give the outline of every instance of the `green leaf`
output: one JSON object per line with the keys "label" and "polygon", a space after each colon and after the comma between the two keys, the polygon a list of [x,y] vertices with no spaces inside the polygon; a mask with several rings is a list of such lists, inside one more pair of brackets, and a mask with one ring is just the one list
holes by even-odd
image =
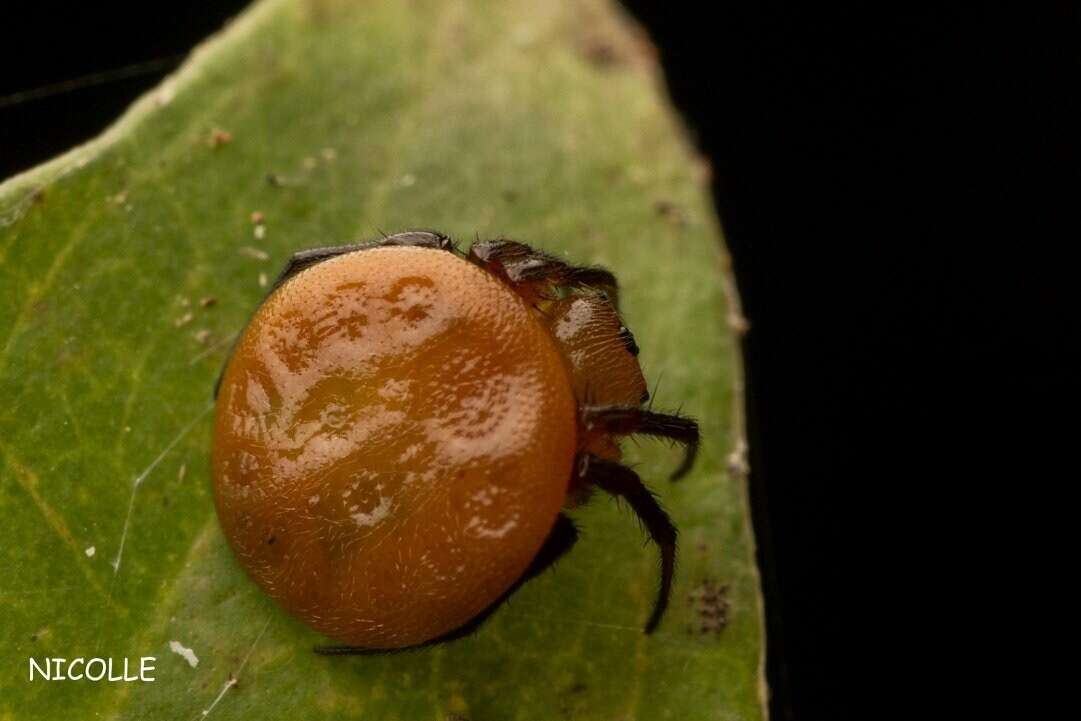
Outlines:
{"label": "green leaf", "polygon": [[[661,89],[655,55],[624,16],[606,0],[551,3],[372,2],[263,0],[196,52],[182,69],[143,99],[98,140],[0,186],[0,498],[4,521],[0,535],[0,718],[200,719],[280,718],[451,719],[756,719],[764,716],[762,615],[745,492],[737,332],[741,321],[706,184],[706,164],[695,155]],[[661,443],[628,444],[631,458],[659,493],[683,532],[674,605],[654,636],[642,635],[657,580],[655,550],[644,546],[634,518],[605,497],[574,513],[586,532],[571,556],[523,590],[472,638],[422,652],[367,658],[325,658],[310,652],[322,639],[279,610],[238,568],[216,524],[208,471],[211,387],[232,340],[291,251],[416,227],[436,228],[464,240],[503,234],[585,263],[606,264],[621,278],[627,320],[639,342],[658,407],[681,407],[703,423],[704,447],[693,474],[677,486],[663,480],[679,455]],[[30,657],[156,658],[153,683],[28,680]],[[197,667],[170,649],[173,640],[195,653]],[[252,212],[263,213],[265,231],[254,230]]]}

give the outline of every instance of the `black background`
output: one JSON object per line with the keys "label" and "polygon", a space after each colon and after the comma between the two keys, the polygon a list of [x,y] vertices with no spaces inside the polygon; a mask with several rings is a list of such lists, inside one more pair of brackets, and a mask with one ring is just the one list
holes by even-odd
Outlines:
{"label": "black background", "polygon": [[[754,517],[766,592],[772,716],[776,719],[865,717],[864,690],[893,687],[874,696],[879,704],[921,694],[929,683],[922,665],[899,672],[894,661],[924,643],[923,617],[949,616],[976,560],[991,551],[972,534],[958,547],[937,544],[940,520],[957,530],[960,516],[979,516],[1000,493],[988,484],[990,472],[1014,471],[1010,453],[1035,435],[1040,401],[1052,401],[1070,379],[1055,369],[1076,326],[1065,315],[1074,267],[1058,262],[1058,251],[1077,242],[1059,226],[1062,202],[1078,188],[1072,127],[1059,117],[1075,104],[1077,10],[1064,3],[1030,15],[992,9],[906,11],[889,16],[813,4],[721,3],[707,15],[698,5],[626,0],[658,44],[671,92],[713,166],[714,187],[751,329],[745,340]],[[0,54],[0,177],[31,166],[99,133],[131,101],[245,4],[236,0],[210,3],[33,3],[17,21],[9,17]],[[11,94],[147,61],[157,64],[128,78],[115,73],[83,87],[12,103]],[[1037,458],[1029,457],[1013,478],[1031,478]],[[1046,182],[1061,172],[1068,184]]]}

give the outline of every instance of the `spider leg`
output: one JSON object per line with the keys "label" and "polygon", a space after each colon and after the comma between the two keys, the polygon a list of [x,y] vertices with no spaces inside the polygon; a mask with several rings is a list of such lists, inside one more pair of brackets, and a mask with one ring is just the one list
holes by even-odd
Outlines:
{"label": "spider leg", "polygon": [[642,523],[650,538],[660,549],[660,584],[654,607],[644,629],[647,634],[655,630],[669,603],[675,566],[678,532],[670,518],[660,505],[652,491],[645,485],[635,471],[619,463],[588,455],[585,459],[585,481],[599,487],[613,496],[625,500]]}
{"label": "spider leg", "polygon": [[[453,241],[446,235],[433,231],[406,231],[366,242],[308,249],[296,252],[291,256],[263,299],[260,305],[288,280],[304,270],[331,258],[357,251],[390,246],[409,246],[430,248],[454,252]],[[213,397],[217,399],[225,369],[236,348],[240,338],[239,333],[230,348],[214,386]]]}
{"label": "spider leg", "polygon": [[677,480],[684,476],[692,467],[698,451],[700,436],[698,424],[694,420],[675,414],[660,413],[634,406],[587,406],[582,409],[582,421],[587,430],[599,428],[608,433],[618,435],[640,434],[669,439],[685,446],[684,459],[671,476],[671,480]]}
{"label": "spider leg", "polygon": [[411,246],[453,251],[453,242],[444,234],[432,231],[407,231],[359,243],[308,249],[294,253],[290,258],[269,291],[267,297],[288,280],[300,272],[327,259],[356,251],[389,246]]}
{"label": "spider leg", "polygon": [[460,639],[472,634],[515,592],[524,584],[550,568],[573,547],[579,536],[578,529],[569,517],[560,514],[542,547],[520,578],[501,596],[476,616],[458,628],[438,637],[417,645],[394,649],[377,649],[355,646],[319,646],[314,648],[315,653],[322,655],[379,655],[417,650],[431,646]]}
{"label": "spider leg", "polygon": [[555,257],[533,249],[522,243],[504,239],[474,242],[467,256],[469,260],[502,277],[511,284],[587,287],[593,288],[601,292],[610,300],[614,307],[618,307],[618,284],[614,275],[606,269],[598,266],[574,266]]}

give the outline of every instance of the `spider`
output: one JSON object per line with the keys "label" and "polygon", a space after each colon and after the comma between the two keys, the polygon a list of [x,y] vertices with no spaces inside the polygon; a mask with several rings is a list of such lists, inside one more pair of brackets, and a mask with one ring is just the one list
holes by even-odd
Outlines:
{"label": "spider", "polygon": [[660,552],[660,584],[645,633],[654,631],[668,606],[676,559],[677,528],[635,471],[620,463],[619,439],[637,433],[682,443],[686,451],[673,479],[689,471],[699,445],[699,429],[693,419],[651,410],[634,337],[619,318],[617,280],[604,268],[575,266],[510,239],[477,241],[464,253],[441,232],[409,231],[365,243],[307,250],[294,254],[239,338],[215,387],[216,411],[212,460],[216,508],[225,535],[245,570],[270,596],[307,625],[345,645],[316,647],[323,654],[360,654],[416,648],[469,636],[520,586],[553,565],[577,542],[579,531],[563,510],[582,504],[596,488],[627,502]]}

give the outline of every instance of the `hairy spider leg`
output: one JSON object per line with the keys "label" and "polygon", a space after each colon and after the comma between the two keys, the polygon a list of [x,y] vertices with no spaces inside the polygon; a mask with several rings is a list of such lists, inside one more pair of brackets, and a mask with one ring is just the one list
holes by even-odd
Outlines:
{"label": "hairy spider leg", "polygon": [[618,308],[618,282],[611,272],[604,268],[596,266],[574,266],[548,254],[533,249],[522,243],[504,239],[474,242],[467,255],[467,259],[485,268],[506,280],[512,286],[530,288],[533,295],[542,296],[544,291],[553,287],[590,287],[601,292]]}
{"label": "hairy spider leg", "polygon": [[700,440],[699,425],[693,420],[677,414],[665,414],[634,406],[588,406],[582,409],[582,421],[587,431],[601,430],[605,433],[616,435],[645,435],[669,439],[684,446],[685,450],[684,459],[671,476],[671,480],[679,480],[691,469],[696,457]]}
{"label": "hairy spider leg", "polygon": [[658,546],[660,553],[660,580],[658,593],[653,610],[644,628],[645,633],[651,633],[655,630],[669,603],[675,567],[678,531],[670,518],[660,505],[652,491],[646,486],[635,471],[619,463],[587,454],[584,458],[584,476],[587,483],[598,487],[615,497],[626,501],[642,523],[650,539]]}

